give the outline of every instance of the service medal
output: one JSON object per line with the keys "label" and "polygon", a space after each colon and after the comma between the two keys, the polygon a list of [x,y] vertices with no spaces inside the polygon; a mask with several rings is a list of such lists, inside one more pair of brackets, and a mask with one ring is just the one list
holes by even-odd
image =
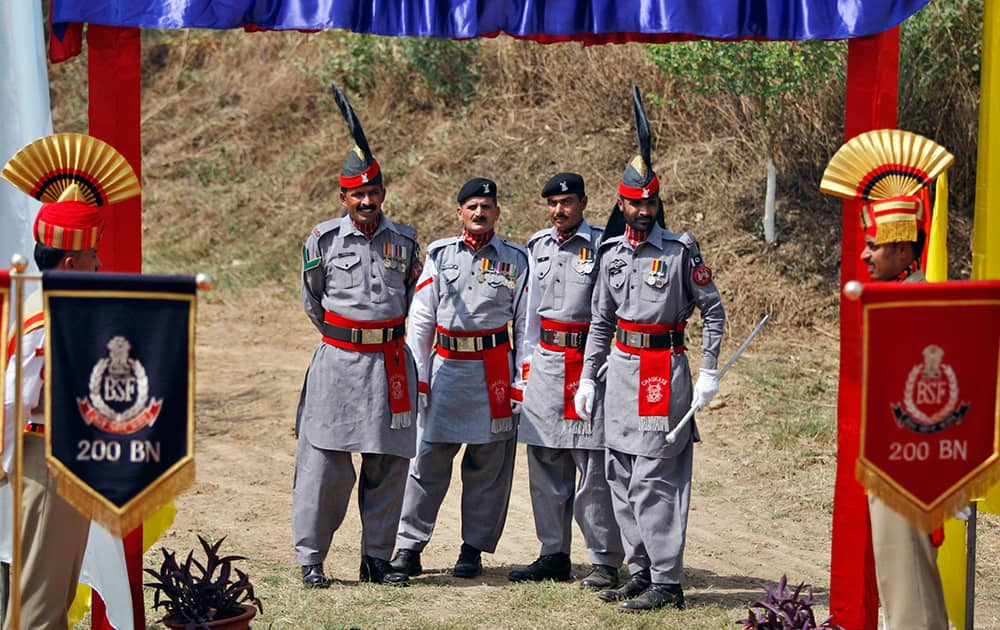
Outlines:
{"label": "service medal", "polygon": [[388,258],[384,258],[383,260],[385,268],[389,269],[394,267],[394,262],[392,259]]}
{"label": "service medal", "polygon": [[507,284],[508,288],[513,289],[514,289],[516,285],[515,278],[511,277],[510,279],[509,277]]}
{"label": "service medal", "polygon": [[477,281],[482,284],[485,280],[485,274],[482,270],[478,270],[476,274]]}

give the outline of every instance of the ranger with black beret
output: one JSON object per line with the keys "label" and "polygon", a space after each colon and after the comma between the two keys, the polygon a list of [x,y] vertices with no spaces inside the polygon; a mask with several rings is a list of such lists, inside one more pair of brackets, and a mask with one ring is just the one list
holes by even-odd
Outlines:
{"label": "ranger with black beret", "polygon": [[597,255],[604,229],[589,225],[583,215],[588,203],[583,177],[575,173],[557,173],[541,189],[552,227],[537,231],[527,243],[532,265],[528,288],[528,321],[524,340],[522,372],[525,378],[519,440],[527,445],[529,483],[536,533],[542,545],[538,559],[526,567],[513,570],[508,577],[513,581],[570,580],[571,569],[570,554],[573,516],[582,530],[593,566],[581,582],[581,588],[604,589],[618,586],[618,572],[624,553],[605,475],[604,415],[600,404],[591,418],[581,418],[576,412],[573,400],[583,366],[583,352],[591,317],[591,300],[597,272]]}
{"label": "ranger with black beret", "polygon": [[416,360],[423,414],[421,439],[409,475],[392,567],[411,576],[421,573],[420,553],[429,542],[441,504],[451,480],[452,460],[464,443],[465,449],[462,461],[462,547],[452,573],[457,577],[471,578],[481,574],[481,551],[494,552],[505,523],[512,481],[516,442],[517,412],[510,394],[525,325],[528,260],[524,248],[500,239],[493,230],[500,214],[495,181],[476,177],[460,187],[457,215],[464,228],[461,236],[442,239],[430,244],[410,310],[406,340]]}

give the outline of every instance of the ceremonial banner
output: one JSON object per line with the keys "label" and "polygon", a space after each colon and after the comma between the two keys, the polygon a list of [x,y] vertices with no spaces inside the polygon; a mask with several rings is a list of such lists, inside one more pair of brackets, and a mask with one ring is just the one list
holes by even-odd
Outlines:
{"label": "ceremonial banner", "polygon": [[862,386],[861,443],[856,473],[863,486],[923,531],[930,532],[1000,477],[1000,379],[1000,281],[978,282],[910,283],[865,283],[861,296],[862,320]]}
{"label": "ceremonial banner", "polygon": [[43,274],[46,335],[45,394],[47,463],[58,479],[58,492],[83,514],[99,522],[112,533],[122,537],[194,480],[193,442],[195,286],[194,278],[77,272],[47,272]]}

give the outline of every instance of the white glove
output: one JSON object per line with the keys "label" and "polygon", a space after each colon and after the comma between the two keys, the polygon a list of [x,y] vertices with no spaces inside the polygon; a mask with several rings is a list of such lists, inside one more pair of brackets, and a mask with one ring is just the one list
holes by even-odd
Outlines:
{"label": "white glove", "polygon": [[527,384],[525,380],[519,380],[511,384],[511,399],[512,413],[516,415],[521,413],[522,403],[521,401],[514,398],[513,393],[515,390],[519,391],[522,398]]}
{"label": "white glove", "polygon": [[517,415],[521,414],[522,405],[521,401],[511,400],[512,414]]}
{"label": "white glove", "polygon": [[576,412],[583,420],[591,420],[596,393],[596,385],[594,381],[589,379],[581,379],[574,397],[574,404]]}
{"label": "white glove", "polygon": [[703,368],[699,370],[699,376],[695,385],[693,395],[692,406],[697,409],[707,406],[718,391],[719,387],[718,369],[707,369]]}
{"label": "white glove", "polygon": [[417,409],[418,413],[424,413],[428,406],[428,394],[423,392],[418,393],[418,398]]}

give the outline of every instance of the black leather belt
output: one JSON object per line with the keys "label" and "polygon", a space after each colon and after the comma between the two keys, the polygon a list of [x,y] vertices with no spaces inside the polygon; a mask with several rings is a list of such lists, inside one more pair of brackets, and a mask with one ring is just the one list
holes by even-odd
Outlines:
{"label": "black leather belt", "polygon": [[507,343],[509,339],[508,331],[503,331],[480,336],[461,337],[446,335],[438,332],[438,345],[446,350],[460,352],[474,352],[492,349]]}
{"label": "black leather belt", "polygon": [[616,328],[616,340],[627,346],[638,348],[644,348],[657,349],[681,347],[685,345],[684,332],[675,330],[657,334],[627,331],[620,327]]}
{"label": "black leather belt", "polygon": [[383,344],[405,336],[405,323],[389,328],[352,328],[337,326],[324,322],[324,336],[333,339],[354,344]]}
{"label": "black leather belt", "polygon": [[544,343],[560,347],[564,347],[581,348],[585,347],[587,336],[587,331],[572,332],[541,329],[540,340]]}

